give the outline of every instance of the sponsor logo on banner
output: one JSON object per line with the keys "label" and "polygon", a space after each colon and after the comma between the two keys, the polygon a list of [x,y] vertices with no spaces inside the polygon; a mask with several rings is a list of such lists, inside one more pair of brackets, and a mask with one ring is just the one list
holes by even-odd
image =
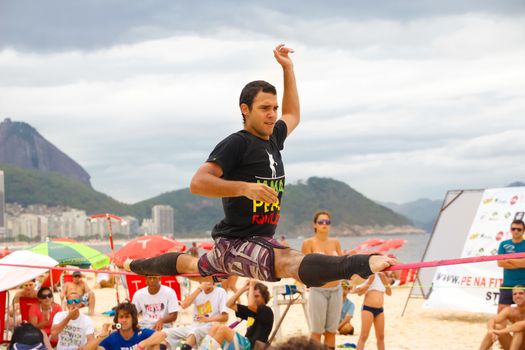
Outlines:
{"label": "sponsor logo on banner", "polygon": [[[474,312],[496,313],[499,296],[499,288],[503,282],[503,269],[499,268],[495,261],[488,262],[442,266],[438,267],[434,276],[432,290],[424,304],[427,307],[462,310]],[[498,249],[501,243],[511,238],[509,228],[513,219],[523,219],[525,215],[525,187],[491,189],[484,191],[471,226],[468,231],[456,233],[465,236],[461,257],[484,256],[493,256],[498,254]]]}

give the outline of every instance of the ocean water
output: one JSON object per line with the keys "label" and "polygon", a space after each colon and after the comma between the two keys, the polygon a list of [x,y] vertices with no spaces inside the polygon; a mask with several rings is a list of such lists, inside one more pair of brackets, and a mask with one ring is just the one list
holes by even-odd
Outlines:
{"label": "ocean water", "polygon": [[[398,249],[393,249],[388,252],[396,255],[401,262],[405,263],[420,262],[431,235],[426,233],[424,234],[410,234],[388,235],[359,236],[357,237],[334,237],[339,239],[343,250],[353,249],[359,244],[368,239],[373,238],[377,238],[385,240],[400,239],[406,240],[406,243]],[[97,243],[88,243],[88,245],[107,254],[111,252],[109,241]],[[286,238],[292,248],[300,250],[304,239],[296,238]],[[211,240],[211,238],[207,239],[200,238],[190,239],[179,239],[189,247],[193,241]],[[123,242],[115,242],[115,251],[122,246]]]}

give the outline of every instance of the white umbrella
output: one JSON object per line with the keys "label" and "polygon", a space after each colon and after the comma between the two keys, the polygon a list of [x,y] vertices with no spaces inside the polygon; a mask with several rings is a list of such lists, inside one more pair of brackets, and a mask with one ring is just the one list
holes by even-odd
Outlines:
{"label": "white umbrella", "polygon": [[[59,265],[57,261],[47,256],[35,253],[30,251],[21,250],[19,251],[15,251],[0,260],[0,290],[2,291],[14,288],[47,272],[49,268]],[[44,266],[44,268],[5,266],[1,264],[31,265],[34,266]]]}

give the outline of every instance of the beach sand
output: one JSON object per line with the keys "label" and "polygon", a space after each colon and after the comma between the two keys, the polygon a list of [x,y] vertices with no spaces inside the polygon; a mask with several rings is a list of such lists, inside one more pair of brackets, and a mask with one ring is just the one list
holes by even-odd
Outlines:
{"label": "beach sand", "polygon": [[[400,287],[393,289],[393,296],[385,296],[386,336],[386,349],[408,349],[412,350],[425,349],[446,349],[450,350],[469,349],[477,349],[486,330],[486,323],[492,315],[477,313],[470,313],[458,311],[447,311],[422,308],[423,299],[412,298],[409,302],[405,314],[401,316],[410,288]],[[274,343],[294,335],[308,335],[309,331],[302,307],[298,305],[292,305],[282,325],[282,333],[285,338],[277,339]],[[98,331],[104,322],[111,322],[112,318],[101,315],[101,312],[109,310],[116,304],[116,296],[115,289],[94,289],[96,296],[96,315],[92,317]],[[358,333],[360,328],[360,309],[362,305],[362,298],[351,294],[350,298],[356,305],[356,312],[352,323]],[[337,335],[337,344],[352,343],[357,344],[358,334],[351,336]],[[179,315],[177,323],[190,323],[192,316],[192,306]],[[365,349],[376,349],[375,335],[372,331]],[[245,321],[235,328],[244,335],[245,329]],[[127,297],[127,291],[120,287],[120,295],[121,301]],[[234,312],[231,312],[228,324],[235,320]],[[245,280],[241,277],[238,282],[238,286],[242,286]],[[280,283],[287,283],[292,284],[294,280],[284,280]],[[88,278],[88,282],[91,286],[94,278]],[[267,283],[271,290],[275,283]],[[245,298],[241,296],[241,302],[246,302]],[[281,315],[285,307],[281,305]]]}

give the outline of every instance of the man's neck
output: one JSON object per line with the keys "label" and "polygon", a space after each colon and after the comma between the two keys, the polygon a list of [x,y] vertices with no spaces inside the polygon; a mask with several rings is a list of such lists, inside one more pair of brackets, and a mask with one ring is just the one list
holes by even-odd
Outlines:
{"label": "man's neck", "polygon": [[158,293],[160,290],[160,286],[156,287],[148,287],[148,291],[150,295],[154,295]]}
{"label": "man's neck", "polygon": [[128,340],[134,335],[134,332],[132,328],[131,328],[127,330],[119,330],[120,335],[125,339]]}
{"label": "man's neck", "polygon": [[520,238],[512,238],[512,242],[518,244],[516,243],[521,243],[523,241],[523,237],[518,237]]}

